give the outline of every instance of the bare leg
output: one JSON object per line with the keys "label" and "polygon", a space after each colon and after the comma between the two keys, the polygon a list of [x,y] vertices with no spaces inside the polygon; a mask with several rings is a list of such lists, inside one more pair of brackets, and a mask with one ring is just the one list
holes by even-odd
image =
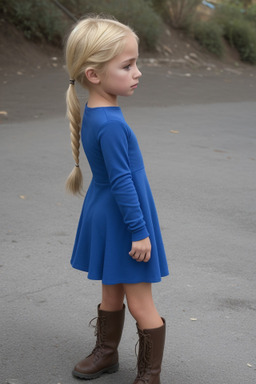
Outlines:
{"label": "bare leg", "polygon": [[163,321],[158,313],[153,300],[152,293],[152,288],[150,283],[140,283],[136,284],[123,284],[124,290],[127,300],[128,307],[131,314],[137,322],[140,330],[157,328],[163,326]]}
{"label": "bare leg", "polygon": [[106,285],[102,284],[102,301],[100,307],[101,310],[108,311],[117,311],[122,310],[123,306],[124,296],[124,288],[122,284],[110,285]]}

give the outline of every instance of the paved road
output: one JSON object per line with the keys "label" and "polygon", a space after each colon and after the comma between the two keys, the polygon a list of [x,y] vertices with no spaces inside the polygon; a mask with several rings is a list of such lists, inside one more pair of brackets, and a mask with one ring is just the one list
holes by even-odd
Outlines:
{"label": "paved road", "polygon": [[[137,94],[135,101],[125,100],[124,114],[136,133],[142,150],[148,175],[156,201],[172,275],[153,287],[160,314],[167,319],[167,337],[161,384],[254,384],[256,380],[256,235],[256,95],[252,93],[253,83],[249,76],[244,79],[234,76],[225,81],[223,77],[200,78],[196,75],[188,79],[179,74],[168,77],[148,69],[148,80],[152,74],[154,81],[145,83],[145,91]],[[93,329],[88,327],[88,322],[95,316],[100,294],[100,282],[90,282],[83,273],[71,269],[69,261],[82,199],[67,196],[62,185],[73,164],[66,121],[58,104],[47,119],[47,108],[41,104],[36,106],[43,114],[35,118],[23,115],[18,122],[14,117],[18,105],[10,104],[10,120],[0,126],[1,198],[1,306],[0,333],[1,355],[0,384],[66,384],[79,383],[71,375],[72,366],[94,346]],[[134,322],[127,312],[126,326],[120,348],[120,371],[113,375],[106,375],[96,381],[100,384],[132,384],[136,365],[134,348],[137,338]],[[187,86],[186,96],[176,101],[169,80],[176,84],[180,96]],[[83,156],[82,161],[86,188],[90,180],[88,167]],[[157,88],[157,81],[164,92]],[[36,108],[34,99],[31,103]]]}

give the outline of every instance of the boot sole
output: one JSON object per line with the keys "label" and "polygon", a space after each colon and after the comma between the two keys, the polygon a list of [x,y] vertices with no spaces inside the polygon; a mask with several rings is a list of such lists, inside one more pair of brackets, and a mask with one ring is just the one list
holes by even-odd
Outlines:
{"label": "boot sole", "polygon": [[119,363],[107,368],[105,368],[95,373],[89,374],[84,374],[74,370],[72,371],[72,375],[77,378],[87,380],[95,379],[99,377],[103,374],[106,373],[111,374],[117,372],[119,368]]}

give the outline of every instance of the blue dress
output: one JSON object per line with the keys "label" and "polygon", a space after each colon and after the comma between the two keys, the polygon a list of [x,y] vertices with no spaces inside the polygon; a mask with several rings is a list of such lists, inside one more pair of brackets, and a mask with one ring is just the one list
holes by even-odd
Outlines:
{"label": "blue dress", "polygon": [[[156,210],[152,195],[145,171],[142,156],[135,135],[126,122],[119,107],[108,107],[90,108],[86,105],[83,118],[81,133],[81,139],[93,176],[85,198],[79,222],[71,261],[71,265],[77,269],[88,272],[88,279],[101,280],[103,284],[133,283],[146,282],[159,282],[163,276],[168,275],[168,267]],[[132,241],[141,240],[149,236],[151,243],[151,258],[148,263],[135,261],[129,255]]]}

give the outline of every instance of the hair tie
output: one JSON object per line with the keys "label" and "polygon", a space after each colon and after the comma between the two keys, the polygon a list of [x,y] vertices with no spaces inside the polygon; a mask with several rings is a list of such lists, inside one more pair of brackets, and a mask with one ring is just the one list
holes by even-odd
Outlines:
{"label": "hair tie", "polygon": [[69,82],[69,84],[74,85],[75,84],[75,80],[74,79],[70,79]]}
{"label": "hair tie", "polygon": [[75,163],[75,167],[79,167],[79,164]]}

